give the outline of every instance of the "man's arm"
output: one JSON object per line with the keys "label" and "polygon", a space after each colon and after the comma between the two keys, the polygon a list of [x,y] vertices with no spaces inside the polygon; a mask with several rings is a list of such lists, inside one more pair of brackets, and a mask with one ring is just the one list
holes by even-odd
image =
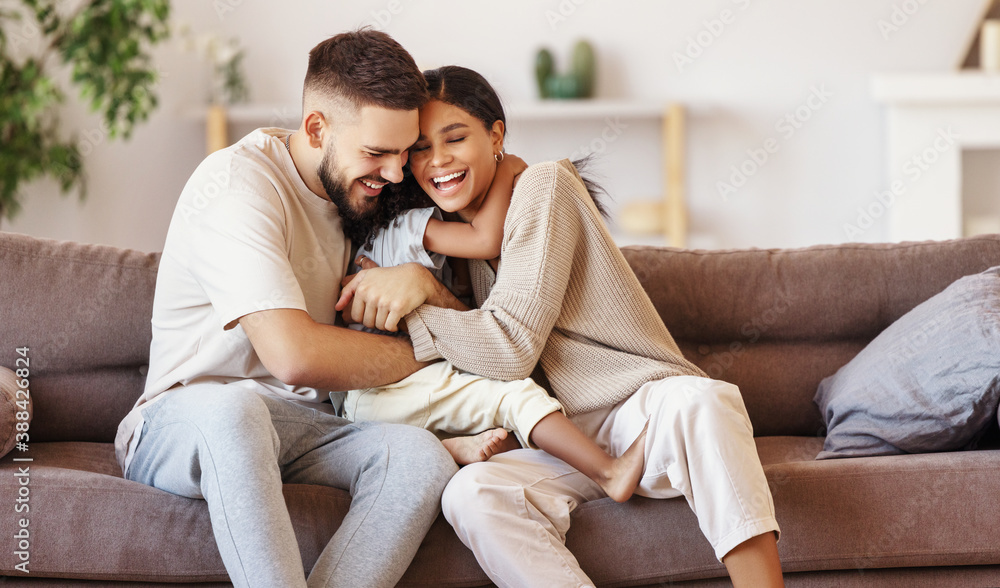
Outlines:
{"label": "man's arm", "polygon": [[274,377],[288,385],[310,387],[327,390],[348,390],[382,385],[398,381],[429,364],[416,361],[410,343],[404,338],[372,334],[315,322],[305,311],[294,309],[271,309],[252,313],[241,317],[239,321],[263,364]]}

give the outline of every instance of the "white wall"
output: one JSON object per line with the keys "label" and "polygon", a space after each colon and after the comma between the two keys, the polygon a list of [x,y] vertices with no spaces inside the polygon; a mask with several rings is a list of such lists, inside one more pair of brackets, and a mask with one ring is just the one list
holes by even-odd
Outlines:
{"label": "white wall", "polygon": [[[247,50],[246,64],[255,103],[288,104],[289,110],[260,123],[295,127],[307,51],[326,36],[367,23],[386,30],[408,48],[422,68],[454,63],[474,68],[491,80],[508,104],[534,98],[533,55],[543,44],[565,59],[574,40],[587,37],[598,51],[598,96],[684,102],[688,108],[688,191],[693,247],[791,247],[847,241],[844,224],[857,222],[858,207],[869,204],[875,191],[886,189],[884,111],[869,97],[870,74],[877,72],[953,69],[960,61],[985,0],[634,0],[510,0],[490,3],[455,0],[335,2],[303,0],[282,6],[251,0],[174,0],[174,17],[198,30],[239,36]],[[176,196],[205,151],[201,122],[184,112],[198,106],[208,90],[205,68],[196,57],[171,44],[156,51],[162,73],[161,110],[126,143],[101,140],[96,117],[72,107],[63,118],[66,127],[79,129],[81,140],[96,143],[86,161],[91,187],[85,203],[61,197],[53,186],[43,182],[30,187],[24,213],[3,229],[48,237],[155,250],[161,247]],[[614,197],[614,210],[630,200],[660,193],[659,146],[655,124],[630,124],[602,155],[597,171]],[[567,156],[604,132],[606,123],[512,126],[509,148],[530,161]],[[736,192],[723,197],[717,186],[770,138],[778,148]],[[691,62],[679,68],[674,58],[700,39],[710,41]],[[886,239],[884,217],[854,240],[877,241]],[[807,119],[796,129],[775,126],[781,118],[797,113]],[[879,21],[891,23],[894,13],[898,31],[881,31]],[[621,243],[642,241],[622,236]]]}

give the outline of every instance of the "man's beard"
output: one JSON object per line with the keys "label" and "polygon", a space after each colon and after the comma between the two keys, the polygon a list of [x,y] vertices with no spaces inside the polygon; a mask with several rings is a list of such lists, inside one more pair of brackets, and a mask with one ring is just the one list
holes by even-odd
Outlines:
{"label": "man's beard", "polygon": [[332,146],[326,152],[319,165],[318,176],[326,193],[332,202],[337,206],[340,216],[346,220],[360,220],[371,214],[371,210],[367,211],[357,210],[350,201],[350,187],[343,179],[341,174],[336,174]]}
{"label": "man's beard", "polygon": [[[372,229],[385,191],[393,185],[389,184],[383,187],[383,193],[378,196],[375,203],[370,205],[366,210],[360,210],[351,203],[350,196],[350,184],[343,180],[343,174],[336,173],[334,152],[331,144],[319,165],[318,175],[322,185],[331,201],[337,206],[343,229],[345,235],[357,244],[364,243]],[[375,176],[363,178],[374,182],[387,183],[379,174]]]}

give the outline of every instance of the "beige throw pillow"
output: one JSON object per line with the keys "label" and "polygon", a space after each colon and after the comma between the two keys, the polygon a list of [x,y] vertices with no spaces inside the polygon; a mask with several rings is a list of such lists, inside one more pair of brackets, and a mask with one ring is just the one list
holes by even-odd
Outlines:
{"label": "beige throw pillow", "polygon": [[[17,441],[17,434],[26,431],[18,431],[17,423],[30,423],[32,413],[30,401],[25,402],[24,394],[18,397],[17,392],[22,389],[18,386],[19,380],[13,371],[5,367],[0,367],[0,457],[4,456],[14,448]],[[18,419],[18,412],[23,413],[27,407],[27,419]],[[20,429],[26,429],[28,425],[22,425]],[[20,407],[17,401],[22,401]]]}

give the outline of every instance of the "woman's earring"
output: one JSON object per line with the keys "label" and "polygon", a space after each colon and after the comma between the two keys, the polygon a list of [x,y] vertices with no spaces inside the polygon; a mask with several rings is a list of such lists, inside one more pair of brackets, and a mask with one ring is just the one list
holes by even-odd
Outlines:
{"label": "woman's earring", "polygon": [[504,158],[504,153],[505,152],[501,151],[499,153],[495,154],[495,161],[498,163],[502,162]]}

